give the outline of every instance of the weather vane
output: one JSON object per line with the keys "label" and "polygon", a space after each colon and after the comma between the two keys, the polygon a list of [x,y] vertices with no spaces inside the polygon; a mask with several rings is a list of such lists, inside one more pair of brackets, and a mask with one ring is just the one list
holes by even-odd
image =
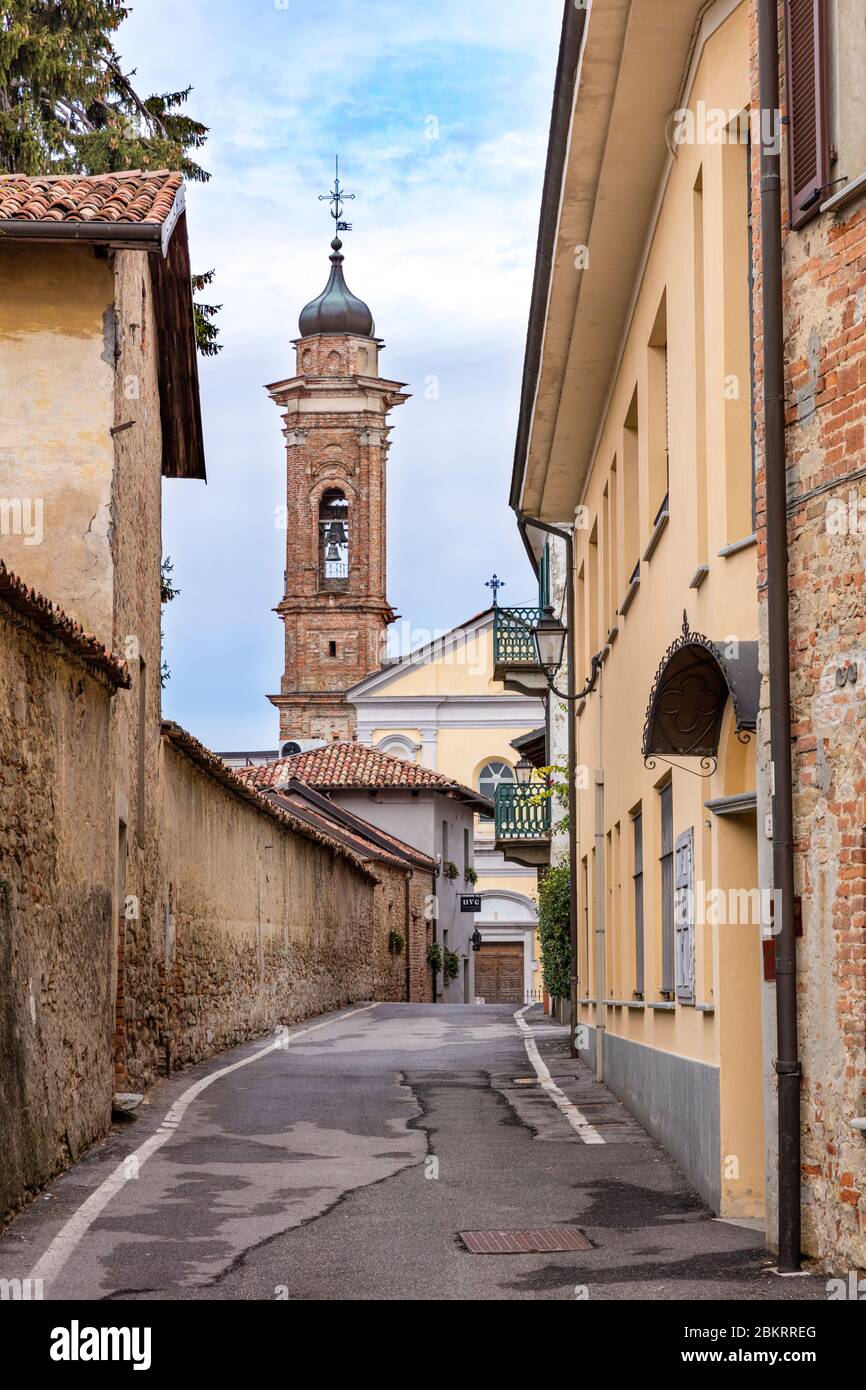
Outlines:
{"label": "weather vane", "polygon": [[486,581],[485,586],[492,590],[493,594],[493,606],[496,607],[498,600],[498,591],[502,588],[506,586],[506,582],[499,579],[495,572],[490,581]]}
{"label": "weather vane", "polygon": [[336,223],[336,232],[352,231],[352,224],[342,220],[344,202],[354,200],[356,196],[354,193],[346,193],[341,186],[339,176],[339,155],[335,159],[336,172],[333,190],[328,194],[319,196],[319,201],[327,201],[331,203],[331,215]]}

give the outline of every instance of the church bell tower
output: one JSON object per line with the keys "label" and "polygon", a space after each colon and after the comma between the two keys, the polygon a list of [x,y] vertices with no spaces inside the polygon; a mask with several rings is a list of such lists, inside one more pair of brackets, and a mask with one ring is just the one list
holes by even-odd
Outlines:
{"label": "church bell tower", "polygon": [[338,233],[332,242],[331,269],[326,289],[300,313],[300,337],[295,341],[296,375],[266,388],[281,412],[287,456],[287,539],[284,595],[276,610],[285,625],[285,663],[280,694],[269,697],[280,713],[280,741],[351,739],[355,734],[354,709],[346,700],[346,692],[382,665],[388,626],[396,617],[386,598],[386,472],[390,410],[407,399],[402,384],[379,376],[379,354],[384,344],[377,338],[370,308],[348,290],[344,277],[341,232],[351,228],[342,219],[344,199],[338,168],[333,191],[327,195]]}

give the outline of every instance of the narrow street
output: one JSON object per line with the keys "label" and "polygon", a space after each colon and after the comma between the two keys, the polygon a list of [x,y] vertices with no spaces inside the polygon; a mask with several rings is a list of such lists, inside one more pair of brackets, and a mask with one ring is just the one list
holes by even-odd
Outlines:
{"label": "narrow street", "polygon": [[[232,1051],[157,1085],[143,1108],[40,1195],[0,1240],[0,1276],[43,1278],[46,1300],[683,1299],[803,1299],[823,1296],[823,1279],[780,1279],[771,1273],[761,1233],[715,1220],[667,1156],[581,1063],[569,1060],[567,1033],[533,1008],[520,1020],[511,1007],[359,1005]],[[594,1246],[589,1252],[470,1255],[459,1231],[524,1230],[577,1225]]]}

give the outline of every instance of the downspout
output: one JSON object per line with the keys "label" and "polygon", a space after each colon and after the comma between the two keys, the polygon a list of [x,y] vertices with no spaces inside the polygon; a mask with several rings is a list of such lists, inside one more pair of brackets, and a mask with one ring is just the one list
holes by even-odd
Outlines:
{"label": "downspout", "polygon": [[411,932],[412,928],[411,913],[411,883],[413,876],[413,868],[408,868],[405,875],[405,942],[406,960],[405,964],[406,982],[406,1001],[411,1003]]}
{"label": "downspout", "polygon": [[573,567],[574,549],[572,532],[558,528],[517,511],[521,528],[531,525],[564,541],[566,550],[567,659],[568,731],[568,795],[569,853],[570,983],[570,1033],[571,1057],[577,1056],[575,1036],[577,1013],[578,912],[577,877],[578,848],[577,839],[577,802],[575,782],[576,770],[576,724],[574,707],[576,672],[576,603],[574,591]]}
{"label": "downspout", "polygon": [[604,678],[600,675],[598,684],[597,761],[594,779],[595,784],[594,807],[595,824],[594,839],[596,856],[594,882],[594,899],[596,1002],[595,1016],[596,1030],[596,1078],[600,1083],[604,1078],[604,1048],[606,1028],[606,1008],[604,1003],[606,987],[606,918],[605,873],[605,798],[603,756],[603,735],[602,720],[603,714],[602,683]]}
{"label": "downspout", "polygon": [[778,1267],[781,1274],[799,1271],[801,1261],[800,1156],[800,1067],[798,1042],[793,836],[786,459],[784,404],[784,365],[780,151],[779,29],[777,0],[758,0],[759,103],[761,116],[761,199],[762,315],[764,386],[764,422],[771,761],[775,924],[777,1057],[773,1065],[777,1076],[778,1141]]}

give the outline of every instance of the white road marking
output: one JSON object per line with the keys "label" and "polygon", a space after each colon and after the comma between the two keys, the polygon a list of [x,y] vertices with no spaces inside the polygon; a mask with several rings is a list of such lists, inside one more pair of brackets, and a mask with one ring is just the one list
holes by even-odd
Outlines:
{"label": "white road marking", "polygon": [[553,1080],[549,1070],[540,1054],[534,1034],[522,1016],[531,1005],[527,1005],[515,1012],[514,1019],[523,1035],[525,1049],[542,1086],[583,1142],[587,1144],[605,1144],[605,1140],[586,1118],[575,1104],[571,1102]]}
{"label": "white road marking", "polygon": [[281,1033],[277,1040],[246,1058],[209,1074],[188,1088],[170,1107],[159,1127],[133,1154],[126,1155],[116,1168],[84,1202],[55,1236],[29,1275],[31,1279],[42,1279],[47,1284],[56,1277],[80,1241],[111,1200],[130,1180],[129,1171],[140,1172],[141,1165],[176,1133],[187,1110],[196,1098],[218,1080],[261,1059],[277,1050],[287,1051],[287,1044],[314,1031],[343,1022],[353,1016],[377,1007],[374,1002],[289,1034]]}

